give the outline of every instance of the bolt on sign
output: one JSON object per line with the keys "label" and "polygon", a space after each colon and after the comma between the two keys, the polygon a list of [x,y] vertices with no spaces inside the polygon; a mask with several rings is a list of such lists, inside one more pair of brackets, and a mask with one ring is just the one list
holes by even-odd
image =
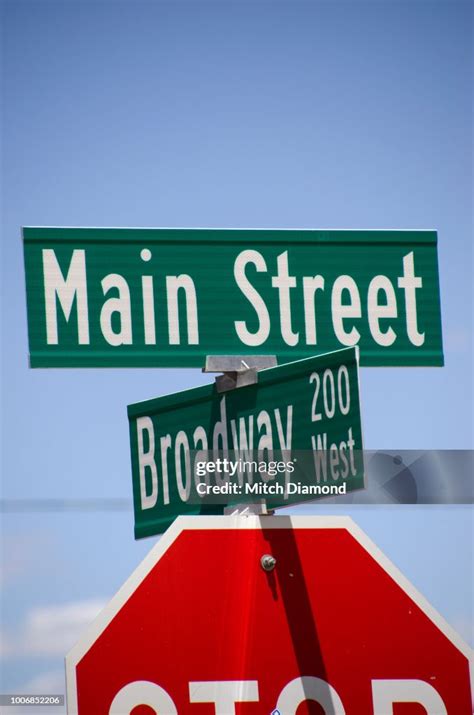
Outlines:
{"label": "bolt on sign", "polygon": [[417,713],[428,715],[471,715],[470,649],[352,520],[345,517],[179,517],[66,657],[68,715],[134,715],[143,712],[159,715],[269,715],[277,710],[282,715],[308,715],[316,710],[323,715],[381,715]]}
{"label": "bolt on sign", "polygon": [[165,531],[178,514],[201,514],[218,506],[263,501],[271,509],[334,494],[342,494],[364,488],[364,472],[357,361],[357,348],[346,348],[338,351],[259,371],[257,383],[219,394],[215,383],[128,406],[130,433],[136,539]]}
{"label": "bolt on sign", "polygon": [[207,355],[275,355],[282,363],[345,347],[359,345],[362,366],[438,366],[443,364],[437,256],[437,235],[435,231],[372,230],[280,230],[81,228],[23,228],[31,367],[176,367],[203,366]]}

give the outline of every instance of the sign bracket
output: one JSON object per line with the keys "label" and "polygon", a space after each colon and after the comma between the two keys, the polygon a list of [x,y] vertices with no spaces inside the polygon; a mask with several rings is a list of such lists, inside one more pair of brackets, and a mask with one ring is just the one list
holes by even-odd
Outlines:
{"label": "sign bracket", "polygon": [[258,371],[264,369],[277,366],[277,358],[273,355],[248,355],[244,356],[222,355],[211,355],[206,357],[205,367],[202,370],[203,373],[223,373],[222,375],[218,375],[215,380],[217,392],[221,393],[241,387],[247,386],[258,382]]}
{"label": "sign bracket", "polygon": [[248,516],[255,515],[259,516],[264,515],[274,515],[274,510],[268,510],[265,500],[256,502],[230,505],[224,508],[224,515],[235,516]]}

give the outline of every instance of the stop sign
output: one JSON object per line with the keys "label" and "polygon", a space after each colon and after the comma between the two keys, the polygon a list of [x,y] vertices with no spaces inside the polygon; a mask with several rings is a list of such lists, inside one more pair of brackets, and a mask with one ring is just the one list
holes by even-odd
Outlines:
{"label": "stop sign", "polygon": [[262,715],[277,711],[282,715],[416,715],[471,715],[469,648],[354,523],[349,518],[250,516],[179,517],[92,625],[91,629],[67,656],[68,713],[84,715]]}

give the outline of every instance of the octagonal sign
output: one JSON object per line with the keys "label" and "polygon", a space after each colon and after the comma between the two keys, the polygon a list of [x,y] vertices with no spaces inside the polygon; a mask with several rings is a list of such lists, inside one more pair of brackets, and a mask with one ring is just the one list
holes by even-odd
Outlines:
{"label": "octagonal sign", "polygon": [[68,712],[72,715],[268,715],[307,715],[472,715],[468,647],[353,522],[344,517],[179,517],[66,657]]}

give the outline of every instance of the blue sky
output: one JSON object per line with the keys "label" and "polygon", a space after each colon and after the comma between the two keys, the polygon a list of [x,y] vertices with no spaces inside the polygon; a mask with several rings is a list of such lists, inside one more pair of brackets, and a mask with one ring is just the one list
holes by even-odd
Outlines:
{"label": "blue sky", "polygon": [[[472,6],[458,0],[369,1],[185,2],[11,0],[3,3],[3,35],[2,426],[2,498],[131,498],[131,482],[126,404],[210,381],[198,370],[29,370],[20,225],[297,227],[332,228],[436,228],[438,233],[445,362],[445,368],[362,369],[361,384],[365,446],[370,449],[473,448],[472,373],[472,251],[471,94]],[[133,542],[133,512],[4,515],[2,519],[2,630],[5,644],[0,663],[3,693],[29,685],[60,687],[64,652],[95,611],[115,592],[154,541]],[[314,513],[349,513],[467,640],[472,635],[472,511],[465,507],[364,507],[339,509],[315,506]]]}

